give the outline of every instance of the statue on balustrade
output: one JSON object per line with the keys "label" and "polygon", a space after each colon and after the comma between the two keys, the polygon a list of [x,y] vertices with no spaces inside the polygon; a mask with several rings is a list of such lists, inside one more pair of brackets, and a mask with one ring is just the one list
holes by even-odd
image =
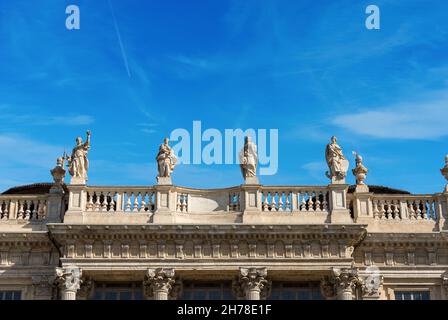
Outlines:
{"label": "statue on balustrade", "polygon": [[157,155],[156,160],[158,164],[158,172],[157,181],[160,182],[163,180],[170,182],[171,173],[172,173],[177,162],[177,159],[168,143],[169,143],[169,139],[165,137],[164,143],[160,145],[158,154]]}
{"label": "statue on balustrade", "polygon": [[337,143],[337,137],[333,136],[330,143],[326,146],[326,150],[325,155],[328,166],[330,170],[326,172],[326,176],[331,179],[332,183],[345,183],[345,179],[347,171],[350,163],[346,159],[343,154],[342,149]]}
{"label": "statue on balustrade", "polygon": [[363,164],[363,157],[356,152],[353,152],[354,156],[355,156],[356,166],[352,171],[353,174],[356,178],[356,192],[369,192],[368,187],[365,183],[364,181],[368,172],[368,170]]}
{"label": "statue on balustrade", "polygon": [[240,168],[244,179],[246,183],[254,184],[258,184],[258,180],[256,176],[256,172],[258,161],[257,147],[256,144],[252,142],[250,137],[246,135],[244,146],[240,153]]}
{"label": "statue on balustrade", "polygon": [[73,148],[71,156],[67,156],[65,157],[68,162],[68,166],[69,172],[72,177],[71,183],[77,183],[84,184],[88,177],[89,161],[87,157],[88,151],[90,148],[90,138],[91,134],[89,129],[87,135],[86,141],[84,144],[81,137],[76,137],[76,146]]}

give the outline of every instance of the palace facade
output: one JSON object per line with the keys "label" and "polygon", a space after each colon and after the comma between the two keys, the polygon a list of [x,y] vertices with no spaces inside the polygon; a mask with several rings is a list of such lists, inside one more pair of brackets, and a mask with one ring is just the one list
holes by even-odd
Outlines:
{"label": "palace facade", "polygon": [[[331,183],[321,186],[268,186],[259,184],[256,177],[248,176],[242,185],[221,189],[195,189],[171,184],[171,177],[162,176],[156,185],[144,187],[120,186],[94,186],[86,183],[86,176],[77,175],[76,149],[69,158],[71,182],[65,185],[65,159],[60,158],[51,173],[55,183],[39,183],[11,188],[0,195],[0,299],[159,299],[340,299],[345,300],[448,299],[448,185],[442,192],[433,194],[413,194],[380,186],[368,186],[364,181],[367,171],[358,156],[353,171],[358,183],[350,187],[328,157]],[[441,172],[448,178],[448,160]],[[80,142],[77,150],[87,150],[89,146]],[[175,160],[170,166],[161,168],[172,172]]]}

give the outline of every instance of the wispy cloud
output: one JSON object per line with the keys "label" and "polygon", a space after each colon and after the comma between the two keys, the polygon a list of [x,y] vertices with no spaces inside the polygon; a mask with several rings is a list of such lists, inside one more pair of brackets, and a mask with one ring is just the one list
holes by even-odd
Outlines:
{"label": "wispy cloud", "polygon": [[13,106],[3,106],[3,109],[0,105],[0,110],[2,110],[2,113],[0,113],[0,121],[9,125],[14,124],[21,124],[26,123],[30,126],[47,126],[51,125],[72,126],[86,125],[94,123],[94,118],[89,115],[77,114],[55,115],[46,115],[42,114],[36,110],[29,110],[29,108],[14,108],[15,110],[11,110]]}
{"label": "wispy cloud", "polygon": [[426,101],[417,101],[406,103],[401,103],[385,107],[381,107],[350,114],[343,114],[335,117],[331,122],[335,125],[343,128],[357,134],[365,135],[376,138],[409,139],[431,140],[443,137],[448,135],[448,127],[447,123],[448,115],[448,93],[440,94],[435,97]]}
{"label": "wispy cloud", "polygon": [[129,67],[128,61],[121,36],[116,17],[111,3],[110,0],[108,0],[108,2],[111,12],[114,24],[114,26],[118,41],[120,48],[121,53],[126,70],[129,78],[131,78],[131,75]]}
{"label": "wispy cloud", "polygon": [[204,69],[210,69],[214,66],[209,60],[192,57],[190,57],[183,55],[177,55],[175,56],[170,56],[170,59],[181,64],[183,64],[192,67]]}

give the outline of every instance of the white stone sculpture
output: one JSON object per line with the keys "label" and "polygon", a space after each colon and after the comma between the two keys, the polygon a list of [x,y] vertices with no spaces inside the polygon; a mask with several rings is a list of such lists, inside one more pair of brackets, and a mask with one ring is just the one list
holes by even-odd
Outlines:
{"label": "white stone sculpture", "polygon": [[356,192],[367,192],[369,191],[368,187],[364,182],[365,179],[368,172],[368,170],[363,164],[363,158],[358,153],[354,152],[353,153],[355,156],[356,162],[356,166],[352,171],[353,174],[356,178],[356,184],[357,184],[356,188]]}
{"label": "white stone sculpture", "polygon": [[[441,169],[440,170],[442,174],[446,179],[448,181],[448,153],[445,157],[445,166]],[[444,192],[448,193],[448,182],[447,184],[445,187],[445,188]]]}
{"label": "white stone sculpture", "polygon": [[326,176],[330,179],[332,183],[337,184],[344,184],[347,171],[350,163],[346,159],[343,154],[342,149],[337,143],[337,137],[333,136],[330,143],[326,146],[326,150],[325,155],[328,166],[330,170],[326,172]]}
{"label": "white stone sculpture", "polygon": [[177,159],[168,143],[169,143],[169,139],[165,137],[164,143],[160,145],[158,155],[157,153],[156,159],[158,166],[158,175],[156,179],[159,184],[172,184],[171,179],[171,174],[174,170],[174,168],[177,162]]}
{"label": "white stone sculpture", "polygon": [[88,180],[88,176],[89,162],[87,157],[88,151],[90,148],[90,129],[87,132],[87,138],[84,144],[81,137],[76,137],[76,146],[73,148],[71,156],[66,156],[68,163],[69,172],[72,177],[70,183],[73,184],[84,184]]}
{"label": "white stone sculpture", "polygon": [[239,156],[240,162],[240,166],[242,174],[246,184],[258,184],[259,182],[256,176],[256,173],[258,161],[258,157],[257,148],[256,144],[252,142],[249,136],[245,136],[245,142],[244,147],[241,151]]}
{"label": "white stone sculpture", "polygon": [[52,186],[52,191],[61,191],[62,189],[62,184],[64,183],[64,179],[66,175],[66,171],[64,168],[64,160],[65,156],[57,158],[57,163],[56,165],[50,172],[55,182],[53,188]]}

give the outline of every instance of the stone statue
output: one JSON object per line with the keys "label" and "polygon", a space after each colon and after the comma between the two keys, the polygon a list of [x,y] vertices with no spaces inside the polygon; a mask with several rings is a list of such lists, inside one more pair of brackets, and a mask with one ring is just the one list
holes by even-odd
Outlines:
{"label": "stone statue", "polygon": [[88,177],[87,173],[89,168],[89,162],[87,157],[88,151],[90,148],[90,136],[91,134],[89,129],[87,132],[87,138],[84,144],[81,137],[76,137],[76,146],[73,148],[71,156],[66,156],[68,163],[69,172],[72,177],[71,183],[79,183],[84,184]]}
{"label": "stone statue", "polygon": [[254,183],[258,183],[258,179],[256,177],[256,172],[258,161],[257,147],[255,143],[251,142],[250,136],[245,136],[245,142],[244,147],[240,153],[240,166],[243,177],[246,182]]}
{"label": "stone statue", "polygon": [[[448,153],[445,157],[445,166],[441,169],[440,170],[442,174],[446,179],[448,182]],[[448,183],[445,187],[445,188],[444,192],[448,193]]]}
{"label": "stone statue", "polygon": [[168,143],[169,143],[169,139],[165,137],[164,143],[160,145],[158,154],[157,154],[156,158],[158,165],[158,172],[157,181],[160,182],[163,180],[166,180],[166,182],[171,181],[171,179],[164,179],[166,178],[170,178],[175,166],[177,162],[177,159]]}
{"label": "stone statue", "polygon": [[[361,191],[362,188],[366,192],[368,192],[368,187],[365,185],[364,181],[368,172],[368,170],[362,163],[363,159],[358,153],[354,152],[353,153],[355,156],[356,162],[356,166],[352,171],[353,174],[356,178],[356,182],[357,186],[356,192]],[[367,187],[367,190],[365,190],[366,188]]]}
{"label": "stone statue", "polygon": [[337,143],[337,137],[333,136],[330,143],[326,146],[326,150],[325,155],[328,166],[330,170],[326,172],[326,176],[331,179],[332,183],[345,183],[346,172],[347,172],[350,163],[346,159],[343,154],[342,149]]}

